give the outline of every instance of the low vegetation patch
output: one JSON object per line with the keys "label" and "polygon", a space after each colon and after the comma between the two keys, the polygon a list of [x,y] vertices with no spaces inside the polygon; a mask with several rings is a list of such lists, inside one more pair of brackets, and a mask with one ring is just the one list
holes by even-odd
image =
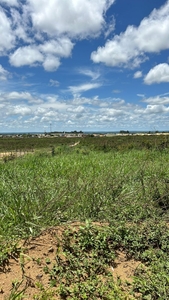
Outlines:
{"label": "low vegetation patch", "polygon": [[[159,146],[161,142],[150,141],[151,147],[138,149],[138,144],[144,142],[136,140],[135,146],[129,147],[133,141],[117,142],[113,136],[108,144],[97,144],[95,138],[91,137],[90,145],[84,140],[74,147],[70,147],[66,144],[51,145],[47,148],[29,153],[0,163],[0,195],[1,199],[0,212],[0,298],[5,299],[120,299],[169,299],[168,281],[169,275],[168,256],[169,222],[169,169],[167,163],[169,159],[169,153],[166,142],[162,150]],[[107,141],[100,138],[100,143]],[[68,142],[73,145],[74,141]]]}

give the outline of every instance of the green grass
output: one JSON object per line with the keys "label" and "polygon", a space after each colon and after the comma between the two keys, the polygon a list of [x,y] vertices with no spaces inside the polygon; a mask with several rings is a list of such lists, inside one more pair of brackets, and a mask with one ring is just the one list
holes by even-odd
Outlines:
{"label": "green grass", "polygon": [[165,168],[169,157],[169,152],[162,153],[155,151],[148,152],[144,150],[141,151],[133,150],[125,152],[107,153],[91,151],[86,155],[86,153],[69,150],[61,154],[53,156],[46,153],[30,155],[11,161],[5,164],[0,164],[0,195],[1,199],[0,214],[0,235],[16,234],[20,235],[32,233],[44,227],[57,224],[64,221],[79,220],[83,221],[87,219],[107,221],[111,222],[116,221],[138,222],[145,219],[154,217],[164,213],[169,203],[168,190],[169,168]]}
{"label": "green grass", "polygon": [[[123,155],[119,154],[115,155],[92,152],[88,155],[73,153],[69,153],[54,157],[45,155],[32,155],[1,165],[0,190],[2,202],[0,212],[2,225],[0,229],[7,232],[16,228],[17,233],[18,232],[35,230],[37,226],[50,225],[54,222],[73,220],[73,219],[84,220],[87,218],[107,220],[113,212],[113,208],[118,200],[119,204],[117,209],[119,210],[121,202],[125,202],[122,205],[129,203],[129,207],[133,200],[140,205],[140,199],[143,195],[143,188],[139,177],[142,167],[138,168],[139,154],[132,153]],[[140,198],[135,199],[136,194]],[[114,216],[118,216],[117,211]],[[144,175],[148,178],[149,174]]]}
{"label": "green grass", "polygon": [[[70,238],[72,234],[69,230],[65,235],[62,246],[66,254],[65,258],[67,271],[63,270],[64,264],[54,264],[53,269],[48,270],[51,276],[51,286],[58,280],[58,276],[63,280],[58,292],[64,299],[125,299],[120,285],[110,284],[109,275],[105,275],[107,279],[105,287],[94,274],[100,276],[99,272],[106,274],[105,266],[113,264],[117,249],[125,251],[129,257],[133,257],[143,263],[135,274],[134,282],[130,289],[130,294],[141,293],[141,299],[169,299],[169,266],[166,262],[169,258],[169,248],[168,244],[169,232],[167,225],[169,218],[169,152],[167,148],[162,150],[156,148],[139,150],[128,146],[119,150],[104,151],[109,147],[98,150],[90,150],[97,145],[80,144],[75,148],[70,148],[65,145],[58,145],[51,151],[43,151],[0,163],[0,197],[1,201],[0,210],[0,262],[1,268],[6,264],[10,255],[18,255],[16,244],[18,239],[38,234],[42,230],[48,227],[72,221],[82,221],[91,220],[88,224],[73,236],[76,242],[72,244]],[[89,223],[93,221],[109,222],[109,226],[98,230]],[[72,280],[72,267],[75,271],[76,279],[72,288],[69,284],[64,284],[66,280]],[[90,255],[94,255],[92,269],[88,265]],[[83,274],[82,269],[88,274],[84,282],[82,278]],[[75,254],[78,250],[78,261]],[[79,298],[80,294],[85,296]],[[40,299],[51,299],[45,297]]]}
{"label": "green grass", "polygon": [[8,137],[4,137],[0,138],[0,152],[9,151],[22,151],[29,152],[35,150],[33,149],[39,150],[46,149],[51,150],[52,147],[59,147],[63,148],[63,146],[70,145],[80,141],[80,147],[87,147],[87,149],[108,152],[113,150],[118,151],[135,149],[139,150],[146,149],[150,150],[155,148],[161,151],[169,147],[169,136],[159,135],[160,136],[154,135],[137,136],[133,135],[129,136],[100,137],[92,137],[88,135],[84,138],[72,137],[73,138],[57,137],[42,137],[42,138],[23,136],[22,138],[14,137],[16,138]]}

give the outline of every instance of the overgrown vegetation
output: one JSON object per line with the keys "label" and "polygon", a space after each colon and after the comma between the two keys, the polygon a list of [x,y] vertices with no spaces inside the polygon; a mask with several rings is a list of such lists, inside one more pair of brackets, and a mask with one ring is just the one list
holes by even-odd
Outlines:
{"label": "overgrown vegetation", "polygon": [[68,146],[80,140],[81,147],[86,147],[91,150],[96,150],[108,152],[113,150],[118,151],[130,149],[135,149],[139,150],[144,149],[154,149],[163,150],[169,147],[169,135],[149,135],[139,136],[135,135],[125,136],[120,136],[108,137],[104,136],[100,137],[98,136],[94,137],[93,135],[89,135],[83,138],[73,137],[69,138],[61,137],[41,137],[41,138],[23,135],[23,138],[17,137],[0,137],[0,152],[9,151],[21,151],[30,152],[36,149],[42,150],[43,149],[49,149],[53,147],[59,147]]}
{"label": "overgrown vegetation", "polygon": [[[43,150],[10,160],[0,162],[0,196],[1,200],[0,211],[0,267],[2,272],[11,256],[18,257],[20,250],[17,246],[17,240],[36,235],[46,228],[73,221],[88,222],[77,231],[69,229],[65,232],[59,248],[61,252],[56,253],[55,262],[47,262],[44,272],[48,273],[51,287],[56,287],[56,290],[44,291],[43,286],[39,286],[41,293],[34,299],[55,299],[56,293],[62,299],[169,299],[169,242],[169,229],[168,225],[169,213],[169,161],[168,138],[163,136],[137,137],[88,138],[82,139],[76,147],[69,147],[66,143],[70,143],[69,139],[55,139],[45,139],[45,145]],[[114,261],[119,250],[125,252],[128,258],[132,257],[142,262],[135,272],[133,283],[126,286],[120,280],[115,282],[111,273],[107,270],[111,267],[115,267]],[[95,221],[99,221],[106,225],[98,227],[91,223]],[[15,149],[22,146],[11,146],[9,140],[10,147],[5,146],[7,150]],[[34,138],[34,145],[42,142]],[[17,290],[12,299],[23,299],[15,297]],[[24,296],[19,293],[18,297]]]}

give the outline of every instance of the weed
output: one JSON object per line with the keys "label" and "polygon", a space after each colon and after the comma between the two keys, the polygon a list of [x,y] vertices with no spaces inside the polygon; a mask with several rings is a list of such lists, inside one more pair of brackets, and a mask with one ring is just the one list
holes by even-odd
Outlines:
{"label": "weed", "polygon": [[19,282],[20,281],[16,280],[12,282],[12,289],[8,298],[8,300],[20,300],[24,299],[24,292],[25,292],[27,287],[26,286],[19,291],[19,289],[23,282],[23,280]]}
{"label": "weed", "polygon": [[55,292],[53,290],[49,289],[45,289],[42,283],[38,282],[37,281],[36,286],[39,290],[38,294],[35,294],[33,297],[34,300],[50,300],[48,299],[52,300],[56,298],[52,298],[55,296]]}
{"label": "weed", "polygon": [[17,260],[20,254],[21,250],[21,248],[17,246],[17,243],[13,241],[9,241],[5,242],[3,241],[0,246],[0,270],[5,271],[6,268],[9,264],[9,259],[12,258],[16,260]]}

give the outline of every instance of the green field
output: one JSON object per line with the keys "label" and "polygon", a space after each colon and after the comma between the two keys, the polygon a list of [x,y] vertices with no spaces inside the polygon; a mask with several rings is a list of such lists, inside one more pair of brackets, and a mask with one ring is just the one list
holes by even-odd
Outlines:
{"label": "green field", "polygon": [[[45,272],[49,273],[50,286],[52,290],[39,287],[39,294],[32,299],[144,299],[169,299],[169,140],[167,136],[154,136],[132,137],[93,137],[68,139],[64,138],[48,138],[40,139],[36,138],[14,139],[0,138],[0,152],[15,151],[24,151],[29,153],[21,157],[11,156],[1,159],[0,166],[0,266],[2,273],[12,255],[20,259],[23,249],[17,246],[20,240],[26,239],[30,236],[36,236],[46,228],[62,225],[68,228],[64,233],[61,247],[65,257],[61,264],[61,257],[57,253],[55,264],[50,268],[46,267]],[[135,272],[132,283],[124,282],[120,279],[114,281],[112,275],[106,270],[111,266],[115,267],[114,263],[119,251],[124,252],[126,256],[140,262],[139,266]],[[26,287],[20,291],[14,284],[11,293],[7,299],[25,299]],[[83,224],[77,232],[64,225],[79,221]],[[81,141],[76,147],[68,147],[77,141]],[[103,226],[97,227],[96,222],[100,222]]]}

